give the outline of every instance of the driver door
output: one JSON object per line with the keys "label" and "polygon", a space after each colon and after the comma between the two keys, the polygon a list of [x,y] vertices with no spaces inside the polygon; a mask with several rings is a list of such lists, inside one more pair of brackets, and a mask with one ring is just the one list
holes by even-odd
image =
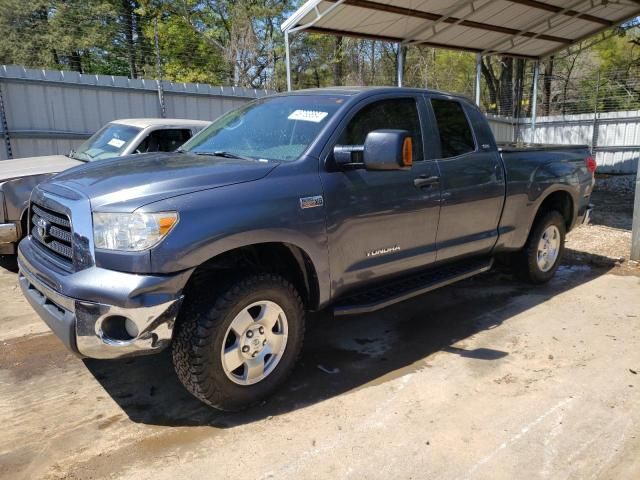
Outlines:
{"label": "driver door", "polygon": [[438,178],[438,163],[425,154],[423,121],[426,117],[426,108],[421,97],[407,96],[379,97],[357,105],[339,129],[339,136],[331,144],[331,151],[334,145],[362,145],[368,133],[380,129],[402,129],[410,132],[413,142],[413,166],[410,170],[368,171],[363,168],[350,168],[339,171],[325,171],[320,174],[325,194],[332,288],[333,294],[337,296],[352,288],[426,266],[435,261],[436,253],[435,243],[440,205],[440,188],[437,182],[427,185],[414,181],[420,178]]}

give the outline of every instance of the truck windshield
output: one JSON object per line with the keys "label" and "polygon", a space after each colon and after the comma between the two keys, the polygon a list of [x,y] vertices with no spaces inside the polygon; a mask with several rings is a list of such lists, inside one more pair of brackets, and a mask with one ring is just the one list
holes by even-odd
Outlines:
{"label": "truck windshield", "polygon": [[140,128],[114,123],[109,123],[97,132],[86,141],[75,151],[70,156],[76,160],[91,161],[105,159],[119,156],[128,146],[141,130]]}
{"label": "truck windshield", "polygon": [[292,161],[298,159],[319,133],[323,127],[345,101],[345,96],[317,96],[293,95],[260,100],[222,116],[206,129],[184,145],[181,150],[199,154],[221,154],[225,156],[261,160]]}

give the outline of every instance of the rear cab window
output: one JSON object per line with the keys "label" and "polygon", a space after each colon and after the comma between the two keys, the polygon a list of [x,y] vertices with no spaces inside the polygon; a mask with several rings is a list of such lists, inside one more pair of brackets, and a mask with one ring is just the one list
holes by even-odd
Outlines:
{"label": "rear cab window", "polygon": [[472,152],[476,150],[476,146],[473,134],[467,118],[460,102],[453,100],[435,98],[431,98],[431,102],[439,133],[441,152],[441,158],[447,158],[459,156]]}

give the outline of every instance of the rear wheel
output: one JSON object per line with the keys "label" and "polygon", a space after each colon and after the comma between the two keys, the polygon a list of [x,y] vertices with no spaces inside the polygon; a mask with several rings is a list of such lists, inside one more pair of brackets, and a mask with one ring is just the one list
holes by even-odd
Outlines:
{"label": "rear wheel", "polygon": [[248,277],[238,281],[217,297],[211,298],[204,290],[185,299],[186,304],[179,320],[172,347],[172,353],[175,370],[182,383],[194,396],[213,407],[225,410],[240,410],[260,401],[280,386],[292,371],[301,349],[304,333],[304,310],[299,294],[291,284],[280,276],[266,274]]}
{"label": "rear wheel", "polygon": [[515,271],[518,277],[535,284],[547,283],[554,275],[560,263],[564,249],[566,229],[564,217],[558,211],[550,211],[539,217],[534,224],[526,244],[522,251],[517,254],[515,260]]}

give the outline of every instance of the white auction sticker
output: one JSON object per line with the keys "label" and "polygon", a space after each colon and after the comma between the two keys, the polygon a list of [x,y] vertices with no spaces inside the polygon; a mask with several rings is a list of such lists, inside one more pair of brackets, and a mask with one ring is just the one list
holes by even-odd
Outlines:
{"label": "white auction sticker", "polygon": [[328,114],[328,112],[308,110],[296,110],[289,115],[287,119],[294,120],[305,121],[317,123],[321,122]]}
{"label": "white auction sticker", "polygon": [[115,147],[116,148],[121,148],[125,143],[125,141],[115,138],[111,138],[113,139],[109,140],[108,144]]}

